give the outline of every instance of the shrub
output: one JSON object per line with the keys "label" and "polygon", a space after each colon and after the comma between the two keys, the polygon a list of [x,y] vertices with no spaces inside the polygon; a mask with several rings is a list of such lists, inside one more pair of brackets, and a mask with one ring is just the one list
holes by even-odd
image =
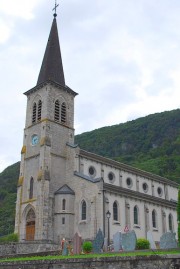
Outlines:
{"label": "shrub", "polygon": [[88,253],[90,253],[92,250],[92,242],[88,241],[85,241],[82,246],[83,250],[83,252]]}
{"label": "shrub", "polygon": [[150,244],[148,240],[143,238],[138,238],[137,241],[136,245],[136,249],[141,249],[141,250],[145,249],[149,249],[150,248]]}
{"label": "shrub", "polygon": [[18,235],[13,233],[14,234],[11,234],[4,236],[0,238],[0,243],[7,243],[14,242],[18,242]]}

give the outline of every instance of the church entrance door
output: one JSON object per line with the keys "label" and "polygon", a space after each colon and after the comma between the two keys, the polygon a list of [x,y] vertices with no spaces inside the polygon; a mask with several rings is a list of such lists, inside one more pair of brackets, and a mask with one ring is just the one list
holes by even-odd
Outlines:
{"label": "church entrance door", "polygon": [[32,221],[32,222],[26,224],[26,239],[27,241],[34,240],[35,232],[35,222]]}
{"label": "church entrance door", "polygon": [[27,215],[26,220],[26,239],[27,241],[31,241],[35,239],[35,213],[33,209],[30,209]]}

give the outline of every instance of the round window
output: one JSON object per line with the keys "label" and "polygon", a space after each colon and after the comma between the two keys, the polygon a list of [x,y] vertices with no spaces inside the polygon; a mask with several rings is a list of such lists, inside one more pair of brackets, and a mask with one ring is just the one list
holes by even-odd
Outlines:
{"label": "round window", "polygon": [[162,188],[160,187],[158,187],[157,191],[159,196],[161,197],[163,193]]}
{"label": "round window", "polygon": [[148,187],[147,183],[143,183],[142,187],[143,187],[144,192],[147,192],[148,191]]}
{"label": "round window", "polygon": [[127,178],[126,181],[127,185],[129,188],[132,187],[132,179],[131,178]]}
{"label": "round window", "polygon": [[111,181],[113,181],[115,178],[115,176],[111,171],[108,175],[108,179]]}
{"label": "round window", "polygon": [[90,166],[89,169],[89,175],[92,177],[94,177],[96,173],[96,171],[94,167],[92,166]]}

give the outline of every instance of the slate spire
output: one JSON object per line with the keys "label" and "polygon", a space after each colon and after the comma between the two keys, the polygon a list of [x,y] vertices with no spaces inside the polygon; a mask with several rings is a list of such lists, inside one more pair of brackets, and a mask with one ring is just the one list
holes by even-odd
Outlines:
{"label": "slate spire", "polygon": [[50,33],[45,52],[44,56],[39,75],[37,83],[37,85],[42,83],[48,80],[50,80],[59,84],[63,86],[65,86],[65,81],[63,67],[60,47],[58,33],[56,18],[56,13],[55,13]]}

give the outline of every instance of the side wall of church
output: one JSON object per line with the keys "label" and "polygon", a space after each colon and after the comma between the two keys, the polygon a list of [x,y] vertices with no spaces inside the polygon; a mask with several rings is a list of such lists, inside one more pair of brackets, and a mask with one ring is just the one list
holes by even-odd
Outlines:
{"label": "side wall of church", "polygon": [[[120,194],[119,195],[112,193],[105,193],[109,203],[106,204],[106,210],[109,210],[111,213],[110,223],[111,227],[110,231],[112,239],[114,233],[115,234],[118,231],[124,232],[125,227],[128,226],[128,230],[134,230],[138,238],[147,238],[147,232],[150,231],[152,232],[155,241],[160,241],[160,236],[165,232],[170,232],[169,222],[168,218],[171,213],[172,217],[172,223],[173,227],[172,231],[177,233],[177,215],[176,210],[166,206],[159,205],[155,203],[146,202],[139,199],[138,198],[134,199],[130,197],[126,197]],[[113,219],[113,205],[114,201],[118,203],[118,219],[117,221]],[[138,223],[134,223],[134,209],[136,206],[138,209]],[[156,227],[153,227],[152,214],[153,209],[156,213]],[[163,212],[165,213],[165,217],[163,216]],[[128,204],[128,209],[126,205],[126,204]]]}
{"label": "side wall of church", "polygon": [[[81,174],[94,180],[99,178],[103,178],[105,185],[105,212],[109,211],[111,212],[110,225],[111,239],[117,231],[123,231],[126,226],[131,230],[135,230],[137,237],[141,237],[146,238],[147,234],[147,231],[151,231],[155,241],[159,241],[161,235],[165,232],[172,231],[176,232],[177,228],[176,205],[171,200],[177,200],[178,189],[177,191],[177,184],[161,178],[157,179],[156,176],[145,172],[141,173],[141,171],[137,169],[122,167],[119,163],[119,169],[117,166],[117,162],[113,167],[112,161],[93,154],[89,156],[82,150],[83,154],[79,156],[79,163],[76,167]],[[113,209],[114,201],[117,205],[118,209],[118,217],[114,215],[114,207]],[[106,237],[107,235],[107,217],[105,219]],[[137,209],[136,218],[134,215]],[[171,218],[171,224],[170,222],[169,218]]]}

